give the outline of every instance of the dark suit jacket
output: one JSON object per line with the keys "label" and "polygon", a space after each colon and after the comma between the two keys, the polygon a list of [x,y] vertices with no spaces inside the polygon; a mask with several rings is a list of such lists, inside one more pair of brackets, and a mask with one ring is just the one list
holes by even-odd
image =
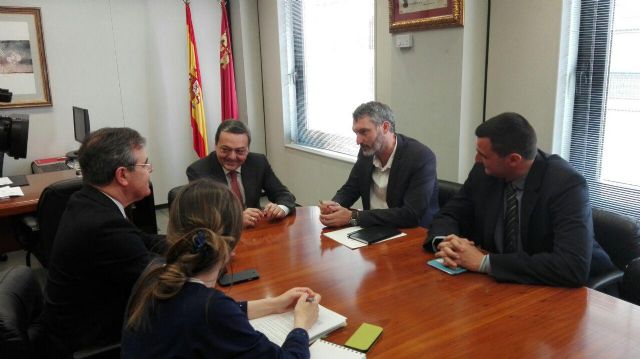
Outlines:
{"label": "dark suit jacket", "polygon": [[59,227],[52,249],[46,285],[45,302],[45,325],[50,336],[60,350],[70,352],[81,348],[119,341],[122,328],[125,307],[132,287],[153,256],[148,249],[153,249],[158,252],[164,249],[163,237],[142,232],[126,219],[112,200],[92,186],[85,186],[80,190],[73,194],[61,219]]}
{"label": "dark suit jacket", "polygon": [[[269,200],[274,203],[288,207],[293,214],[295,205],[295,197],[280,181],[276,176],[265,156],[257,153],[249,153],[244,163],[241,168],[242,183],[244,192],[246,208],[260,208],[260,200],[261,190],[265,191]],[[215,150],[204,158],[197,160],[187,168],[186,173],[190,182],[199,178],[208,177],[227,185],[226,177],[223,169],[216,156]]]}
{"label": "dark suit jacket", "polygon": [[503,254],[497,253],[494,236],[496,224],[503,211],[504,180],[485,174],[483,165],[478,163],[472,169],[461,190],[437,214],[429,230],[429,235],[424,247],[428,250],[433,250],[431,241],[434,236],[455,234],[468,238],[490,253],[491,275],[500,281],[575,287],[584,285],[588,279],[591,262],[599,264],[592,269],[592,274],[596,274],[612,264],[602,249],[594,239],[591,208],[589,202],[586,181],[570,164],[557,155],[549,155],[539,151],[527,176],[521,202],[520,217],[522,252]]}
{"label": "dark suit jacket", "polygon": [[409,137],[397,133],[397,147],[390,172],[387,190],[387,201],[388,209],[370,209],[370,195],[373,169],[373,156],[363,156],[361,150],[347,181],[337,192],[333,199],[344,207],[349,207],[361,197],[364,210],[359,213],[358,218],[359,225],[366,227],[378,225],[404,228],[413,227],[420,225],[425,227],[430,223],[434,215],[438,210],[438,193],[436,175],[436,158],[432,151],[421,143]]}

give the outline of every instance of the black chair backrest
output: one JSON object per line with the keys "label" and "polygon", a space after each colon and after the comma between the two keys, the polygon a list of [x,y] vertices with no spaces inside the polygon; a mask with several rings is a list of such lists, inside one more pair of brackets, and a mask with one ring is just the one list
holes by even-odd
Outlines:
{"label": "black chair backrest", "polygon": [[186,186],[187,185],[181,185],[183,186],[178,186],[171,189],[168,193],[168,207],[170,208],[172,203],[175,198],[177,194],[182,188]]}
{"label": "black chair backrest", "polygon": [[621,298],[631,302],[637,305],[640,305],[640,258],[636,258],[629,263],[625,271],[621,287]]}
{"label": "black chair backrest", "polygon": [[133,203],[126,208],[125,211],[128,217],[138,228],[147,233],[154,234],[158,233],[153,186],[151,182],[150,184],[151,193],[146,197],[138,201]]}
{"label": "black chair backrest", "polygon": [[627,265],[633,260],[640,257],[640,225],[637,220],[631,217],[611,212],[603,209],[593,208],[593,222],[595,237],[596,240],[609,256],[612,261],[619,269],[624,271]]}
{"label": "black chair backrest", "polygon": [[45,338],[40,320],[43,304],[43,297],[41,288],[31,268],[24,266],[14,266],[0,273],[0,358],[36,358],[43,357]]}
{"label": "black chair backrest", "polygon": [[441,208],[461,189],[462,185],[458,183],[444,180],[438,180],[438,197],[439,207]]}
{"label": "black chair backrest", "polygon": [[49,185],[42,193],[38,203],[37,216],[39,227],[39,239],[33,251],[33,253],[42,265],[43,267],[47,268],[51,251],[60,220],[71,195],[82,188],[83,183],[81,178],[73,178],[60,181]]}

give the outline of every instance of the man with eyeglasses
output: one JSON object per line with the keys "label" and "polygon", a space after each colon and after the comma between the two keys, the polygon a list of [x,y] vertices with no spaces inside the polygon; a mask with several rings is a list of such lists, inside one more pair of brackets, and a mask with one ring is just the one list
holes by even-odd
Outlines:
{"label": "man with eyeglasses", "polygon": [[119,342],[125,307],[133,285],[153,256],[152,251],[159,253],[164,249],[163,237],[144,233],[133,225],[126,217],[124,208],[150,194],[150,175],[153,169],[149,162],[145,148],[145,140],[137,131],[127,128],[103,128],[92,133],[85,139],[79,151],[79,161],[82,169],[84,186],[70,197],[65,211],[61,219],[52,249],[46,285],[45,308],[45,325],[49,339],[51,357],[70,357],[70,353],[80,349]]}
{"label": "man with eyeglasses", "polygon": [[[230,120],[221,123],[216,132],[215,136],[216,150],[205,157],[196,161],[187,168],[186,172],[189,182],[204,177],[211,178],[229,186],[233,193],[240,199],[245,209],[243,213],[243,223],[245,228],[254,226],[262,220],[272,220],[284,217],[293,212],[295,205],[295,197],[278,179],[264,155],[250,152],[249,148],[251,140],[250,131],[243,122]],[[260,198],[263,190],[270,202],[260,209]]]}

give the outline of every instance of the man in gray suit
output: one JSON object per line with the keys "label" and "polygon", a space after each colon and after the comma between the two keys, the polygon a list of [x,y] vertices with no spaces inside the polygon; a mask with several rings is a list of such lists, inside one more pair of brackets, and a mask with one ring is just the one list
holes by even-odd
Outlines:
{"label": "man in gray suit", "polygon": [[[273,171],[266,157],[261,154],[249,152],[251,137],[249,130],[243,122],[230,120],[221,123],[216,132],[215,138],[216,150],[204,158],[197,160],[187,168],[186,172],[189,182],[204,177],[208,177],[227,185],[241,201],[244,207],[243,218],[244,227],[253,227],[262,219],[270,220],[282,218],[293,212],[295,205],[295,196],[282,184]],[[260,197],[263,190],[270,201],[263,209],[260,209]]]}

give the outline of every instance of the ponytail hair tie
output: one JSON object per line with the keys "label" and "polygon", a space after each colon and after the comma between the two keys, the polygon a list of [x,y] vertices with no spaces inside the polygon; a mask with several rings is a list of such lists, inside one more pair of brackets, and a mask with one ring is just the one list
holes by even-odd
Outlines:
{"label": "ponytail hair tie", "polygon": [[206,247],[206,239],[205,234],[203,230],[198,230],[196,234],[196,237],[194,241],[192,252],[194,254],[202,252]]}

